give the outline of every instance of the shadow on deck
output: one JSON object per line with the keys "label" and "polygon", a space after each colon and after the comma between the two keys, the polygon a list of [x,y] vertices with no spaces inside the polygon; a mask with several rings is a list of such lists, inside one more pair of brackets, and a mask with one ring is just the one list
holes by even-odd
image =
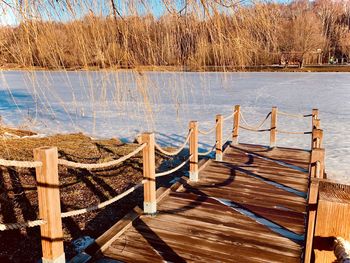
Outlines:
{"label": "shadow on deck", "polygon": [[263,146],[243,144],[226,148],[222,162],[210,160],[200,168],[199,181],[195,183],[183,178],[173,187],[162,193],[159,199],[157,216],[142,215],[142,211],[136,209],[104,237],[104,245],[100,245],[99,256],[124,262],[259,262],[302,262],[307,211],[307,195],[309,182],[308,169],[310,158],[310,152],[305,150],[282,148],[269,149]]}

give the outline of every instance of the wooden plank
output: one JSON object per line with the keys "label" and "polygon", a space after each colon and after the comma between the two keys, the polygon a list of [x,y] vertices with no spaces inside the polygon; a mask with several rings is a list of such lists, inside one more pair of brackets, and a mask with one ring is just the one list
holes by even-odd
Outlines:
{"label": "wooden plank", "polygon": [[[294,256],[301,251],[300,247],[284,246],[283,244],[275,242],[273,237],[278,235],[267,232],[270,234],[257,234],[257,230],[259,225],[251,220],[250,229],[243,228],[247,225],[242,223],[235,228],[225,226],[220,224],[221,220],[218,220],[214,223],[209,223],[202,220],[199,225],[197,219],[192,219],[182,216],[178,216],[175,214],[162,214],[152,220],[147,220],[147,225],[153,228],[158,228],[178,233],[182,231],[191,231],[191,236],[196,236],[200,238],[212,240],[218,242],[222,242],[226,244],[230,244],[234,242],[246,243],[241,245],[259,249],[268,250],[274,253],[284,253],[290,256]],[[183,228],[181,224],[185,224],[188,228]],[[279,239],[285,241],[282,237]]]}
{"label": "wooden plank", "polygon": [[[163,262],[167,259],[171,262],[237,262],[238,259],[241,262],[265,262],[267,261],[261,260],[256,261],[249,258],[249,256],[239,255],[232,257],[228,257],[227,254],[223,254],[218,252],[213,253],[212,251],[208,251],[203,249],[199,249],[194,253],[194,248],[183,243],[178,242],[174,240],[167,241],[166,244],[161,240],[157,238],[149,238],[149,235],[142,236],[139,232],[132,231],[126,235],[121,238],[119,243],[114,243],[112,248],[116,249],[114,257],[116,259],[120,259],[119,253],[123,254],[125,250],[126,251],[131,251],[136,254],[140,251],[146,251],[148,258],[150,252],[156,254],[153,260],[148,262]],[[128,242],[126,246],[123,244],[123,240],[132,240],[132,242]],[[159,258],[161,254],[165,258],[158,261],[158,256]],[[176,253],[177,257],[174,261],[175,254]],[[174,259],[171,261],[168,259]],[[127,260],[126,262],[131,262]]]}
{"label": "wooden plank", "polygon": [[[162,229],[154,227],[153,226],[151,230],[146,224],[137,224],[135,227],[136,231],[147,237],[148,243],[149,240],[160,239],[167,244],[173,242],[183,245],[191,246],[194,251],[200,250],[204,250],[211,251],[214,253],[218,253],[225,254],[228,256],[232,256],[232,254],[241,254],[256,255],[257,249],[255,248],[243,247],[239,242],[226,245],[218,240],[213,241],[201,237],[197,237],[192,234],[183,227],[176,232],[171,232],[166,229]],[[296,258],[292,258],[284,255],[273,253],[266,251],[265,252],[261,251],[259,258],[277,262],[281,262],[282,259],[284,263],[285,262],[297,262]],[[179,233],[181,229],[185,232]],[[126,233],[130,235],[130,232]],[[233,252],[238,251],[235,253]]]}
{"label": "wooden plank", "polygon": [[[230,184],[230,182],[233,187],[236,184],[246,183],[255,184],[259,184],[259,187],[266,188],[270,188],[272,184],[276,183],[281,185],[281,187],[288,187],[297,191],[306,193],[308,180],[304,179],[300,180],[296,179],[294,183],[291,178],[286,178],[280,175],[269,174],[263,173],[259,171],[251,171],[252,175],[240,171],[234,170],[229,170],[227,169],[229,173],[223,174],[225,173],[219,173],[212,171],[205,171],[200,174],[204,177],[202,182],[208,182],[212,181],[219,186],[223,184]],[[287,195],[291,194],[287,192]]]}
{"label": "wooden plank", "polygon": [[[270,157],[303,167],[307,166],[310,156],[309,152],[299,150],[277,149],[267,153],[265,147],[249,145],[244,146],[245,150],[228,147],[224,148],[224,162],[207,161],[206,165],[200,168],[200,182],[192,182],[184,178],[178,184],[177,188],[164,190],[158,208],[158,214],[154,217],[140,217],[109,246],[105,253],[109,257],[129,262],[162,262],[166,261],[179,262],[300,262],[303,249],[300,244],[271,230],[271,228],[259,223],[254,219],[220,202],[216,198],[232,201],[243,208],[256,214],[298,234],[305,234],[305,220],[307,203],[304,197],[286,191],[287,188],[278,188],[274,183],[295,189],[301,192],[306,192],[308,188],[308,175],[291,167],[284,166],[275,162]],[[263,151],[268,158],[264,159],[247,155],[246,149],[256,152]],[[145,255],[142,260],[140,250]]]}
{"label": "wooden plank", "polygon": [[[263,211],[256,208],[260,207],[258,205],[254,206],[247,206],[247,204],[256,204],[258,203],[256,199],[253,201],[249,198],[245,199],[241,197],[236,197],[238,198],[229,198],[227,199],[231,199],[234,203],[239,205],[244,209],[248,209],[248,207],[252,209],[251,212],[255,213],[260,216],[275,223],[283,226],[286,228],[299,234],[303,234],[304,233],[304,229],[303,222],[304,224],[304,219],[300,218],[284,218],[281,214],[283,210],[281,208],[281,213],[274,214],[270,213],[264,213],[260,212]],[[270,207],[270,209],[275,209],[278,211],[275,204],[267,206],[264,205],[263,202],[259,202],[262,208]],[[225,197],[224,193],[223,195],[219,195],[218,198]],[[301,222],[301,225],[296,224],[298,221]],[[286,205],[287,209],[291,206]],[[179,199],[183,197],[182,195]],[[294,209],[296,209],[295,206]]]}
{"label": "wooden plank", "polygon": [[88,247],[85,251],[90,255],[96,256],[95,255],[103,252],[117,239],[131,226],[133,221],[139,217],[143,212],[141,208],[137,207],[135,207],[132,211],[127,214],[109,229],[98,238],[97,238],[93,244]]}

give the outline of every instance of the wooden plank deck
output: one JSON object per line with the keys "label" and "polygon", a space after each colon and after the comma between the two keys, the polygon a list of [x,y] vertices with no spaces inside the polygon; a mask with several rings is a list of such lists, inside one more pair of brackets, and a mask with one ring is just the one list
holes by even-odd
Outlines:
{"label": "wooden plank deck", "polygon": [[307,170],[310,159],[310,152],[303,150],[280,148],[269,149],[263,146],[240,144],[234,147],[230,146],[225,150],[222,163],[210,160],[200,172],[199,176],[200,180],[196,183],[184,181],[182,186],[176,191],[172,191],[158,203],[158,214],[152,217],[142,215],[133,221],[125,231],[102,252],[102,256],[124,262],[302,262],[307,206],[306,198],[308,189],[309,179]]}

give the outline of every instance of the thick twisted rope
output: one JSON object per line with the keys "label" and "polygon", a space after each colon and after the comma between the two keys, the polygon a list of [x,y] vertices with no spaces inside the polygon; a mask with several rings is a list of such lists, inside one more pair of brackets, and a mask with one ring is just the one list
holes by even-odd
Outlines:
{"label": "thick twisted rope", "polygon": [[36,220],[34,221],[30,221],[19,223],[18,223],[0,224],[0,231],[11,230],[19,229],[25,227],[34,227],[42,225],[47,223],[43,220]]}
{"label": "thick twisted rope", "polygon": [[178,154],[184,149],[188,142],[193,131],[193,129],[190,129],[188,133],[187,137],[183,144],[175,151],[172,152],[164,150],[159,144],[155,143],[155,148],[160,152],[166,155],[170,156],[174,156]]}
{"label": "thick twisted rope", "polygon": [[115,166],[132,157],[138,153],[146,147],[146,145],[145,143],[141,145],[133,151],[126,155],[116,160],[111,161],[103,163],[91,164],[78,163],[69,161],[63,159],[59,159],[58,162],[58,164],[67,166],[73,168],[88,169],[86,170],[97,169],[106,168],[108,167]]}
{"label": "thick twisted rope", "polygon": [[299,118],[312,117],[312,114],[293,114],[281,111],[278,111],[278,114],[294,118]]}
{"label": "thick twisted rope", "polygon": [[277,133],[286,134],[302,134],[300,135],[307,134],[311,134],[311,132],[299,132],[289,131],[281,130],[277,129],[277,131],[276,129]]}
{"label": "thick twisted rope", "polygon": [[264,124],[271,114],[271,112],[269,112],[266,116],[259,124],[255,126],[248,124],[248,123],[245,119],[243,114],[242,113],[241,111],[240,114],[242,120],[246,126],[246,127],[251,129],[254,130],[259,130]]}
{"label": "thick twisted rope", "polygon": [[216,142],[213,147],[207,151],[205,152],[198,152],[198,156],[205,156],[209,154],[215,149],[216,145]]}
{"label": "thick twisted rope", "polygon": [[142,182],[130,188],[124,192],[112,198],[97,205],[94,205],[87,208],[70,211],[61,213],[61,217],[63,218],[80,215],[85,213],[100,209],[105,207],[119,200],[133,192],[137,189],[141,187],[147,180],[142,180]]}
{"label": "thick twisted rope", "polygon": [[337,237],[334,242],[334,253],[337,259],[337,262],[342,263],[350,263],[350,242],[340,237]]}
{"label": "thick twisted rope", "polygon": [[186,160],[176,167],[170,170],[158,173],[155,174],[155,178],[160,177],[171,174],[177,171],[182,168],[185,164],[189,162],[193,155],[190,155]]}
{"label": "thick twisted rope", "polygon": [[198,129],[198,133],[204,135],[208,135],[215,131],[217,126],[218,126],[218,122],[217,122],[214,127],[209,130],[206,131]]}
{"label": "thick twisted rope", "polygon": [[239,125],[239,128],[241,128],[245,130],[257,132],[264,132],[272,130],[270,129],[257,129],[248,127],[241,125]]}
{"label": "thick twisted rope", "polygon": [[20,161],[10,160],[0,159],[0,166],[12,167],[29,168],[33,168],[40,167],[42,166],[42,162],[36,161],[31,162],[29,161]]}
{"label": "thick twisted rope", "polygon": [[223,122],[224,121],[231,119],[237,112],[238,111],[234,111],[233,113],[223,118]]}

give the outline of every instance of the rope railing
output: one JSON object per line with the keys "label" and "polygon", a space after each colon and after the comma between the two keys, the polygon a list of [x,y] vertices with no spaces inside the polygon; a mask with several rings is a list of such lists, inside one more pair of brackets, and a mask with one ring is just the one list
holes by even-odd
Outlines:
{"label": "rope railing", "polygon": [[243,125],[239,125],[239,127],[245,130],[257,132],[266,132],[272,130],[270,129],[258,129],[247,127]]}
{"label": "rope railing", "polygon": [[25,227],[29,228],[39,226],[47,223],[43,220],[40,220],[39,218],[39,220],[23,222],[13,223],[3,224],[5,223],[0,223],[0,231],[12,230],[24,228]]}
{"label": "rope railing", "polygon": [[0,159],[0,166],[11,167],[28,168],[35,168],[40,167],[42,166],[42,162],[34,161],[22,161],[10,160]]}
{"label": "rope railing", "polygon": [[204,156],[209,155],[212,151],[213,153],[214,148],[215,150],[216,144],[216,142],[213,147],[207,151],[205,152],[198,152],[199,157],[200,156]]}
{"label": "rope railing", "polygon": [[190,129],[186,138],[182,145],[176,150],[172,152],[168,151],[163,149],[159,144],[155,143],[155,148],[160,152],[166,155],[170,156],[174,156],[178,154],[184,149],[188,142],[193,131],[194,130]]}
{"label": "rope railing", "polygon": [[211,129],[207,130],[208,131],[198,129],[198,133],[204,135],[208,135],[214,132],[215,131],[218,124],[217,122]]}
{"label": "rope railing", "polygon": [[146,181],[147,180],[142,180],[142,182],[130,188],[124,192],[112,198],[97,205],[94,205],[86,208],[70,211],[61,213],[61,217],[64,218],[80,215],[85,213],[104,208],[105,207],[117,201],[130,194],[142,186]]}
{"label": "rope railing", "polygon": [[288,131],[277,129],[277,133],[286,134],[292,134],[301,135],[310,134],[313,132],[305,131],[307,132],[292,131]]}
{"label": "rope railing", "polygon": [[190,155],[187,159],[180,164],[174,168],[167,171],[156,173],[155,176],[156,178],[168,175],[173,173],[177,171],[182,168],[185,164],[189,162],[193,155]]}
{"label": "rope railing", "polygon": [[259,124],[255,126],[248,124],[248,123],[245,119],[243,114],[242,113],[241,111],[240,114],[242,120],[246,126],[246,127],[251,129],[254,130],[258,130],[263,126],[270,116],[271,114],[271,112],[269,112],[266,116]]}
{"label": "rope railing", "polygon": [[58,159],[58,164],[66,166],[73,168],[85,169],[89,170],[96,169],[106,168],[110,167],[115,166],[134,156],[138,153],[145,148],[146,144],[142,144],[133,151],[126,155],[116,160],[108,161],[110,162],[92,164],[82,163],[73,162],[66,160],[62,159]]}
{"label": "rope railing", "polygon": [[231,119],[237,112],[238,111],[234,111],[233,113],[225,117],[223,117],[224,122],[225,121]]}
{"label": "rope railing", "polygon": [[310,114],[293,114],[285,112],[279,110],[278,113],[280,115],[282,115],[294,118],[300,118],[300,119],[308,117],[312,117],[314,115]]}

